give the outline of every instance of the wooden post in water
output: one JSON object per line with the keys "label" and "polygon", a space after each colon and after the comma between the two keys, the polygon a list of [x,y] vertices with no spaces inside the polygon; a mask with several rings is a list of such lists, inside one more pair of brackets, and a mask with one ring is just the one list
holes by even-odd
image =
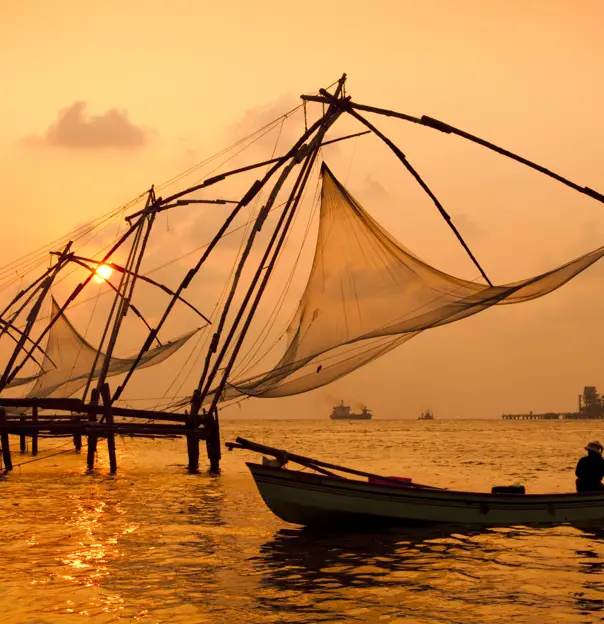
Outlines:
{"label": "wooden post in water", "polygon": [[114,418],[112,409],[110,392],[108,383],[104,383],[101,389],[101,395],[104,407],[104,415],[109,429],[107,433],[107,441],[110,466],[110,473],[115,474],[117,470],[116,452],[115,445],[115,436],[113,428],[114,422]]}
{"label": "wooden post in water", "polygon": [[208,458],[210,462],[210,472],[215,474],[220,472],[220,463],[221,455],[219,425],[217,407],[213,413],[205,415],[206,441],[206,447]]}
{"label": "wooden post in water", "polygon": [[[199,438],[191,432],[186,434],[187,443],[188,465],[188,472],[194,474],[199,472]],[[185,425],[188,430],[197,429],[197,417],[193,414],[186,414]]]}
{"label": "wooden post in water", "polygon": [[[19,435],[20,447],[20,452],[21,454],[25,454],[27,450],[27,448],[26,437],[24,433],[20,433]],[[21,423],[25,423],[26,419],[25,417],[21,417],[20,420]]]}
{"label": "wooden post in water", "polygon": [[[197,473],[199,470],[199,437],[191,433],[186,433],[187,442],[188,464],[188,471],[191,473]],[[198,412],[201,406],[200,393],[198,390],[194,390],[191,402],[191,413],[185,416],[185,425],[188,430],[197,429],[199,424]]]}
{"label": "wooden post in water", "polygon": [[[88,470],[92,470],[94,467],[94,463],[97,446],[98,436],[94,434],[88,434],[87,461]],[[99,393],[98,389],[94,388],[91,393],[91,404],[95,406],[98,405],[99,399]],[[89,413],[88,421],[91,423],[96,422],[97,418],[95,413],[92,409]]]}
{"label": "wooden post in water", "polygon": [[[32,456],[37,456],[38,452],[38,431],[33,429],[32,436]],[[38,422],[38,407],[34,406],[32,409],[32,419],[34,423]]]}
{"label": "wooden post in water", "polygon": [[79,433],[77,433],[73,435],[73,440],[76,453],[80,453],[82,448],[82,435]]}
{"label": "wooden post in water", "polygon": [[2,450],[2,454],[6,472],[11,471],[13,468],[10,450],[9,437],[8,432],[6,428],[6,413],[4,408],[0,408],[0,425],[2,428],[1,437],[0,435]]}

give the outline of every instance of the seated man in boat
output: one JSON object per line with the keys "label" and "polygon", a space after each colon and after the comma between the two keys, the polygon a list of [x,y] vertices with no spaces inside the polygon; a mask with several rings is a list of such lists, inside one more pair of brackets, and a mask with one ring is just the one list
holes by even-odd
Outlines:
{"label": "seated man in boat", "polygon": [[587,455],[579,459],[575,472],[576,476],[576,486],[577,492],[590,492],[600,490],[604,490],[604,486],[601,481],[604,477],[604,459],[602,456],[603,447],[599,442],[595,441],[587,444],[585,448]]}

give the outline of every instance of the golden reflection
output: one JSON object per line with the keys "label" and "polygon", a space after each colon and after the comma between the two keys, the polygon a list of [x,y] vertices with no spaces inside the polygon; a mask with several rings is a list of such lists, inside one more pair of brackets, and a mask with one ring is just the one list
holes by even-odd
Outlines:
{"label": "golden reflection", "polygon": [[[88,501],[78,500],[68,522],[78,537],[77,547],[61,559],[61,563],[72,572],[59,575],[62,580],[78,587],[91,588],[99,588],[112,572],[112,562],[124,557],[125,553],[119,548],[119,536],[132,533],[138,529],[138,523],[129,523],[124,527],[112,524],[124,513],[118,504],[112,505],[104,501]],[[124,598],[119,594],[113,593],[94,597],[85,608],[77,611],[80,615],[89,615],[93,607],[107,613],[117,614],[124,609]],[[75,612],[71,603],[67,601],[66,613]]]}

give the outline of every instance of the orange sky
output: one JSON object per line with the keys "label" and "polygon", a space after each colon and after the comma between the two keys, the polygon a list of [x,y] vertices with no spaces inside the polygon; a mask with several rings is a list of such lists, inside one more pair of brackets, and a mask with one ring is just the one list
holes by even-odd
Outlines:
{"label": "orange sky", "polygon": [[[106,1],[95,5],[69,0],[4,3],[0,25],[0,78],[4,86],[0,120],[0,192],[4,205],[0,244],[1,265],[108,211],[230,143],[242,125],[249,132],[266,110],[283,113],[300,93],[315,91],[348,72],[348,91],[356,101],[439,118],[524,155],[584,185],[603,191],[604,129],[602,118],[604,59],[604,5],[598,1],[450,1],[308,2],[302,5],[272,2]],[[601,280],[604,268],[596,266],[556,293],[528,305],[499,309],[422,335],[386,358],[322,390],[285,400],[247,402],[232,415],[326,416],[334,398],[368,403],[380,417],[413,417],[428,406],[444,417],[498,416],[502,411],[572,410],[584,384],[604,385]],[[388,120],[378,120],[423,174],[448,209],[495,282],[513,281],[550,268],[603,244],[604,207],[533,173],[452,137]],[[409,247],[436,266],[468,278],[476,275],[429,203],[424,200],[389,154],[374,139],[343,147],[334,157],[336,169],[371,213]],[[62,146],[41,139],[63,111],[78,102],[86,102],[86,115],[104,115],[109,109],[119,108],[145,136],[144,144],[118,148]],[[376,184],[388,193],[380,199]]]}

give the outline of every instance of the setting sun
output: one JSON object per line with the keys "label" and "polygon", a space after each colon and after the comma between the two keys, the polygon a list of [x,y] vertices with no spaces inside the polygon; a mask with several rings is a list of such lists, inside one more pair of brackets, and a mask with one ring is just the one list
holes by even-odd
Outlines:
{"label": "setting sun", "polygon": [[112,274],[113,270],[110,266],[104,264],[97,267],[93,280],[98,283],[102,283],[108,280]]}

